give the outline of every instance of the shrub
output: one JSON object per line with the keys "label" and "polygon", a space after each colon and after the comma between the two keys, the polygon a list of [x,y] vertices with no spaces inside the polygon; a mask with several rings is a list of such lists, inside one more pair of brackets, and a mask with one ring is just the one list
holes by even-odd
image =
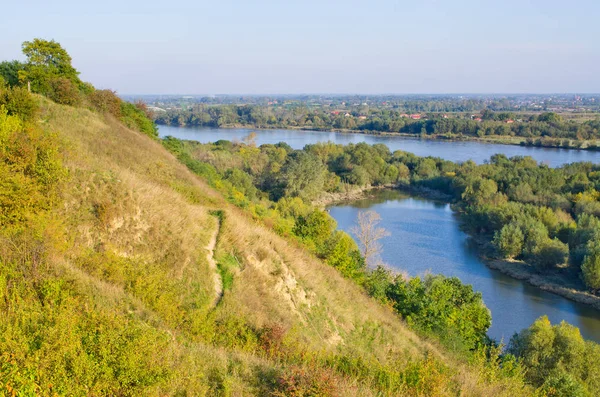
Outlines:
{"label": "shrub", "polygon": [[34,120],[38,112],[39,107],[37,102],[33,96],[23,87],[13,87],[3,91],[0,87],[0,105],[4,104],[9,115],[18,115],[23,121],[30,121]]}
{"label": "shrub", "polygon": [[121,119],[128,127],[139,131],[147,135],[152,138],[158,138],[158,131],[153,121],[140,109],[133,104],[126,102],[121,102]]}
{"label": "shrub", "polygon": [[50,80],[50,90],[48,94],[48,97],[55,102],[63,105],[76,106],[80,104],[82,99],[81,93],[76,85],[70,80],[66,78],[62,77],[58,77]]}
{"label": "shrub", "polygon": [[121,106],[122,100],[118,97],[114,91],[110,90],[97,90],[92,92],[89,96],[90,101],[96,110],[102,113],[107,113],[119,119],[122,115],[121,110]]}

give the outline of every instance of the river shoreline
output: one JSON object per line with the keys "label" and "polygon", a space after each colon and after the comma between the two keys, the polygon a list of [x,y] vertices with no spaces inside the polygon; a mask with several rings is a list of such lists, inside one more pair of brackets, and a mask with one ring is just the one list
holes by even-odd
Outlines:
{"label": "river shoreline", "polygon": [[[560,296],[575,302],[590,306],[596,310],[600,310],[600,297],[581,289],[582,285],[576,285],[570,278],[566,285],[557,283],[556,279],[565,280],[564,273],[559,269],[547,275],[540,275],[532,265],[523,261],[492,258],[490,242],[482,236],[477,236],[465,231],[468,237],[476,246],[477,254],[481,260],[488,268],[496,270],[512,278],[523,281],[537,288]],[[316,207],[323,208],[332,205],[369,198],[369,192],[384,190],[397,190],[418,198],[422,198],[449,204],[453,204],[450,197],[436,190],[404,184],[399,185],[377,186],[370,186],[362,188],[356,188],[349,192],[335,193],[330,193],[321,197],[313,202]],[[464,225],[460,212],[453,209],[461,223],[461,227],[464,231]]]}
{"label": "river shoreline", "polygon": [[[571,150],[596,151],[600,151],[600,142],[592,140],[575,140],[564,138],[556,138],[553,144],[543,142],[542,139],[549,139],[546,137],[529,137],[531,138],[509,136],[479,137],[464,135],[444,135],[440,134],[420,135],[399,132],[343,129],[329,128],[314,128],[291,126],[251,126],[239,124],[233,124],[219,127],[176,125],[159,124],[157,125],[185,128],[211,128],[228,130],[233,129],[240,129],[275,130],[280,129],[301,131],[334,132],[340,133],[403,138],[407,139],[454,142],[476,142],[486,144],[497,144],[517,146]],[[568,141],[569,145],[565,147],[556,142]],[[573,143],[579,146],[572,146]]]}

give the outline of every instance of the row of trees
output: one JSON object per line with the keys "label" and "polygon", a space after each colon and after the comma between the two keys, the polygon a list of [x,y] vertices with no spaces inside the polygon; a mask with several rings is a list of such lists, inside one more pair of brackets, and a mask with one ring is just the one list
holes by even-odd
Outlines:
{"label": "row of trees", "polygon": [[481,112],[481,121],[471,120],[471,116],[460,118],[456,117],[445,118],[440,114],[427,114],[427,120],[411,120],[403,111],[384,108],[367,108],[363,111],[333,112],[325,108],[316,108],[300,105],[285,107],[275,107],[256,105],[196,105],[186,110],[172,110],[155,114],[157,124],[220,127],[235,125],[262,128],[270,128],[277,127],[284,128],[343,129],[380,132],[393,132],[420,135],[466,136],[471,137],[496,136],[543,137],[579,140],[600,138],[600,119],[584,122],[566,121],[554,113],[544,113],[525,116],[520,116],[520,122],[511,122],[518,118],[515,114],[504,112],[496,113],[486,109]]}

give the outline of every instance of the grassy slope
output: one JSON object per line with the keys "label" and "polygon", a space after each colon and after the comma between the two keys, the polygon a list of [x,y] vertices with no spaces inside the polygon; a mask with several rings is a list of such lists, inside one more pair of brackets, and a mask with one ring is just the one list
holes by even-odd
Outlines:
{"label": "grassy slope", "polygon": [[[49,258],[54,272],[68,282],[88,307],[114,317],[114,321],[132,323],[141,334],[148,333],[150,365],[165,366],[171,372],[145,387],[132,389],[145,394],[263,394],[274,389],[278,375],[293,365],[327,377],[330,357],[360,357],[371,370],[342,376],[339,370],[333,374],[340,395],[374,395],[377,382],[372,368],[385,365],[399,370],[430,355],[445,363],[450,369],[440,378],[430,374],[432,384],[404,390],[404,394],[435,394],[498,395],[516,393],[510,383],[484,381],[480,368],[456,362],[433,344],[415,336],[391,311],[368,298],[359,288],[305,251],[258,224],[240,210],[226,203],[221,196],[192,174],[156,142],[109,119],[86,110],[60,106],[43,100],[43,124],[50,130],[59,131],[68,148],[65,161],[70,172],[63,203],[57,210],[64,226],[66,244]],[[214,269],[208,264],[206,247],[218,224],[218,219],[209,212],[222,209],[225,215],[220,229],[216,251],[216,261],[228,262],[233,281],[215,308]],[[256,340],[256,334],[279,327],[287,331],[275,353],[266,355],[263,340]],[[107,392],[97,385],[96,393]]]}

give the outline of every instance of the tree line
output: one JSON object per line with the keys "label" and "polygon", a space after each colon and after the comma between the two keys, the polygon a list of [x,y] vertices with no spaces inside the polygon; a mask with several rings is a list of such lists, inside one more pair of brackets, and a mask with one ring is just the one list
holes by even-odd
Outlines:
{"label": "tree line", "polygon": [[188,126],[225,127],[238,126],[260,128],[300,128],[322,130],[352,130],[365,132],[410,134],[417,136],[434,136],[451,138],[495,136],[499,137],[544,138],[555,146],[575,146],[574,142],[568,141],[595,140],[600,138],[600,118],[583,122],[563,119],[560,115],[550,112],[526,115],[518,115],[508,112],[495,112],[485,109],[479,113],[472,120],[471,115],[455,115],[451,117],[438,113],[431,113],[420,115],[421,119],[415,121],[403,111],[374,107],[345,111],[332,111],[323,107],[314,108],[303,104],[275,107],[263,105],[204,105],[200,104],[184,110],[180,109],[157,112],[154,117],[157,124]]}

